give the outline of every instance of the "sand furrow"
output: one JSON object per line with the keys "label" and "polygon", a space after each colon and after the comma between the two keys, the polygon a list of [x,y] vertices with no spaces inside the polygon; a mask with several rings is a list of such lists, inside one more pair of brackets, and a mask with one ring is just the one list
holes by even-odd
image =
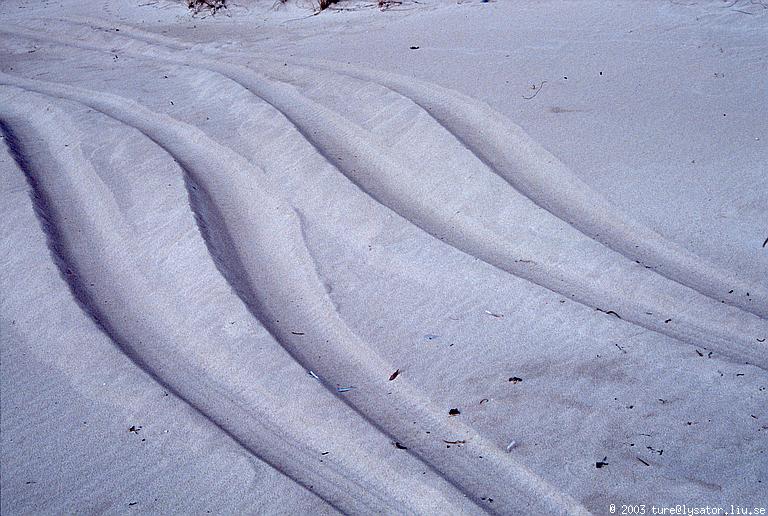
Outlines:
{"label": "sand furrow", "polygon": [[[293,209],[258,184],[259,172],[244,158],[206,137],[199,129],[155,113],[134,102],[111,95],[55,84],[2,75],[0,82],[53,96],[80,102],[138,129],[168,151],[182,166],[210,200],[209,210],[217,215],[208,223],[217,225],[216,231],[226,235],[231,248],[221,251],[231,269],[240,271],[244,284],[237,287],[254,314],[300,364],[316,372],[329,389],[342,385],[353,385],[355,389],[338,395],[372,422],[442,474],[448,480],[490,510],[510,511],[527,508],[558,512],[584,512],[578,503],[557,491],[522,465],[470,429],[458,423],[450,425],[408,386],[407,380],[387,381],[394,368],[380,359],[374,351],[357,337],[339,317],[324,290],[301,238],[300,223]],[[448,449],[434,435],[462,436],[469,443],[461,449]],[[483,499],[493,498],[493,506]]]}
{"label": "sand furrow", "polygon": [[566,165],[535,141],[520,127],[482,102],[454,91],[411,78],[339,64],[320,64],[316,61],[296,61],[306,65],[345,74],[351,77],[378,83],[410,99],[428,113],[510,185],[540,206],[592,238],[631,259],[653,268],[654,272],[697,291],[718,302],[722,301],[763,318],[768,317],[768,289],[761,285],[747,283],[724,270],[711,265],[686,249],[632,219],[622,210],[608,201],[573,174]]}
{"label": "sand furrow", "polygon": [[[686,249],[634,220],[619,207],[612,204],[573,174],[566,165],[535,141],[520,127],[482,102],[455,91],[416,79],[340,63],[292,58],[279,60],[280,67],[285,62],[342,74],[358,79],[377,83],[406,97],[423,109],[514,188],[554,215],[572,225],[587,236],[642,264],[653,268],[654,272],[693,289],[717,301],[741,308],[763,318],[768,317],[768,288],[743,281],[726,271],[708,263]],[[119,28],[123,35],[176,50],[190,50],[195,45],[121,24]],[[71,18],[66,21],[104,28],[117,27],[94,18]],[[264,62],[277,62],[267,56],[255,56]],[[281,67],[272,68],[279,76],[286,73]]]}
{"label": "sand furrow", "polygon": [[[729,308],[675,282],[667,282],[660,286],[654,282],[655,272],[637,266],[618,253],[608,259],[620,267],[597,282],[583,277],[576,268],[542,259],[538,250],[547,248],[546,242],[527,242],[524,248],[502,238],[469,217],[456,215],[455,209],[415,180],[413,167],[386,152],[368,132],[331,110],[301,95],[293,86],[267,77],[244,66],[172,53],[155,48],[151,51],[134,48],[125,50],[127,54],[212,70],[232,79],[280,111],[322,155],[355,184],[380,203],[435,237],[496,267],[597,309],[618,313],[624,320],[697,346],[703,346],[730,358],[768,368],[768,347],[765,343],[768,324],[754,315]],[[56,41],[81,48],[104,50],[102,45],[56,37]],[[504,119],[487,108],[488,121]],[[524,156],[530,155],[523,145],[522,150],[512,151]],[[518,139],[527,138],[518,127]],[[561,174],[572,175],[562,166]],[[552,156],[548,163],[557,163]]]}
{"label": "sand furrow", "polygon": [[4,132],[18,163],[26,175],[33,191],[37,212],[42,220],[58,265],[81,306],[135,363],[249,451],[341,510],[364,506],[373,511],[400,509],[406,501],[394,499],[388,486],[400,478],[385,468],[349,467],[368,462],[363,454],[351,448],[349,454],[358,458],[348,463],[335,463],[333,457],[320,458],[319,452],[307,444],[313,442],[310,429],[320,424],[312,418],[325,418],[327,414],[312,414],[308,405],[306,428],[294,429],[280,422],[278,414],[286,402],[263,390],[257,393],[258,404],[244,398],[228,386],[225,378],[213,377],[206,369],[185,356],[186,341],[207,337],[180,333],[172,324],[183,304],[146,278],[134,258],[130,227],[124,222],[111,194],[82,154],[66,119],[56,112],[36,113],[35,106],[40,101],[25,93],[13,92],[0,105],[0,118]]}

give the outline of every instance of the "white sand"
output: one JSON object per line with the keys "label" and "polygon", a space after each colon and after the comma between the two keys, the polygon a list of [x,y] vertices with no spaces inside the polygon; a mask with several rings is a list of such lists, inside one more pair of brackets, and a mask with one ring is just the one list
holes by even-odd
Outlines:
{"label": "white sand", "polygon": [[768,244],[768,102],[768,5],[746,0],[723,2],[411,2],[384,12],[355,1],[313,17],[301,4],[270,10],[271,0],[238,4],[214,17],[192,17],[179,3],[77,0],[48,3],[8,0],[0,4],[0,202],[1,506],[2,514],[53,513],[503,513],[608,513],[610,505],[768,508]]}

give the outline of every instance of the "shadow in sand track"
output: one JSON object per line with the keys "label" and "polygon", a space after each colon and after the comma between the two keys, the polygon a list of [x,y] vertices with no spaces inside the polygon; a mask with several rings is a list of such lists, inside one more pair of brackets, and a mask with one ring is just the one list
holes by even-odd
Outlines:
{"label": "shadow in sand track", "polygon": [[[302,416],[283,415],[285,404],[262,386],[252,385],[254,400],[232,387],[226,378],[212,373],[186,355],[186,348],[203,349],[209,337],[185,331],[177,325],[184,302],[168,294],[164,287],[151,283],[142,272],[142,266],[134,254],[131,234],[107,188],[101,181],[72,138],[63,117],[51,110],[35,110],[41,98],[19,90],[8,103],[0,104],[0,118],[15,157],[32,186],[36,207],[54,248],[56,260],[64,271],[77,271],[65,279],[83,308],[128,357],[156,381],[172,392],[251,453],[307,488],[340,511],[393,512],[403,510],[415,512],[442,512],[455,509],[461,512],[475,512],[479,509],[445,484],[445,493],[403,475],[389,464],[375,461],[363,448],[349,446],[344,457],[323,457],[312,447],[314,428],[323,428],[329,417],[347,418],[354,413],[323,390],[324,396],[333,403],[326,411],[317,410],[312,401],[292,400]],[[421,472],[422,466],[414,460],[414,469]],[[308,377],[304,380],[310,385],[316,384]]]}
{"label": "shadow in sand track", "polygon": [[[469,428],[457,423],[450,426],[450,433],[463,435],[469,443],[460,450],[446,450],[443,445],[414,428],[412,421],[418,421],[424,427],[449,431],[443,417],[404,380],[388,382],[393,367],[385,362],[345,324],[327,296],[303,241],[299,218],[291,207],[257,182],[260,172],[241,156],[211,140],[199,129],[151,111],[135,102],[115,96],[47,82],[25,79],[1,74],[0,82],[44,94],[79,102],[136,128],[169,152],[193,178],[195,184],[204,190],[231,239],[232,256],[237,256],[248,283],[235,289],[248,293],[247,302],[253,313],[297,361],[323,378],[325,385],[356,385],[354,391],[334,394],[397,442],[407,443],[408,452],[417,457],[475,502],[492,512],[510,510],[522,504],[550,512],[583,513],[584,509],[570,497],[559,492],[523,465]],[[490,508],[488,498],[497,500]],[[302,336],[295,332],[295,328],[302,328]]]}
{"label": "shadow in sand track", "polygon": [[[632,219],[618,207],[610,203],[578,178],[562,162],[539,145],[518,126],[483,103],[452,90],[412,78],[339,63],[292,58],[276,60],[266,56],[247,54],[248,59],[259,59],[260,71],[278,78],[290,78],[291,72],[285,68],[285,64],[329,71],[384,86],[415,103],[514,188],[537,204],[583,233],[638,263],[653,264],[654,272],[697,291],[717,301],[735,306],[764,318],[768,317],[768,289],[764,286],[747,284],[728,272],[713,266],[687,250]],[[222,60],[212,61],[190,56],[188,51],[194,48],[193,44],[149,32],[120,23],[120,39],[135,39],[153,45],[160,49],[177,51],[175,58],[209,68],[227,66]],[[70,22],[92,28],[113,31],[119,27],[94,18],[68,18]],[[288,116],[290,105],[276,106]],[[229,65],[230,73],[238,68]],[[253,91],[269,102],[268,97]],[[237,54],[225,52],[224,56]]]}
{"label": "shadow in sand track", "polygon": [[88,289],[81,284],[76,264],[68,254],[68,247],[63,243],[63,239],[59,229],[61,222],[57,221],[54,208],[55,204],[49,199],[45,189],[41,187],[29,158],[31,153],[25,153],[22,140],[14,133],[13,127],[0,117],[0,132],[5,136],[5,140],[11,155],[19,168],[23,173],[30,188],[29,193],[36,216],[46,237],[46,242],[51,254],[52,259],[61,277],[69,288],[79,306],[100,329],[114,340],[114,333],[100,317],[90,298]]}
{"label": "shadow in sand track", "polygon": [[[655,282],[659,270],[650,271],[605,246],[605,259],[618,265],[598,283],[585,278],[580,270],[569,263],[552,263],[536,255],[536,250],[546,249],[548,243],[531,239],[527,244],[534,252],[498,235],[465,215],[457,216],[452,205],[422,189],[412,188],[410,167],[380,146],[370,134],[333,111],[303,96],[293,87],[244,66],[179,54],[156,48],[135,48],[124,52],[133,56],[207,69],[233,80],[279,110],[323,156],[369,196],[438,239],[505,271],[571,298],[593,308],[611,307],[624,320],[693,345],[703,346],[732,359],[768,368],[768,348],[759,341],[768,331],[768,324],[755,315],[728,307],[677,281]],[[645,242],[648,252],[661,259],[668,259],[686,274],[692,285],[707,274],[695,257],[685,254],[672,244],[665,248],[663,238],[640,225],[633,230],[630,222],[610,222],[609,227],[603,227],[616,212],[593,198],[596,194],[578,181],[565,166],[530,139],[520,128],[482,104],[450,91],[385,74],[343,67],[341,72],[382,83],[411,98],[515,187],[552,211],[563,210],[572,216],[595,231],[600,228],[618,236],[617,245],[624,246],[630,239]],[[104,50],[99,44],[77,42],[56,36],[55,41],[81,48]],[[265,66],[263,72],[285,75],[284,67]],[[510,187],[509,195],[521,195]],[[760,300],[758,294],[749,300]],[[547,179],[552,174],[558,181]]]}

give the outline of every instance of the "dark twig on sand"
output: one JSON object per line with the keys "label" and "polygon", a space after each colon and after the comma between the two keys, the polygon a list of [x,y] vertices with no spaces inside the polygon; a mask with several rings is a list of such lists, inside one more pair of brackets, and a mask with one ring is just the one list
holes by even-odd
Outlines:
{"label": "dark twig on sand", "polygon": [[537,89],[535,83],[531,88],[536,91],[535,92],[532,96],[529,97],[523,96],[521,97],[526,100],[530,100],[534,98],[540,92],[543,87],[543,85],[547,83],[547,81],[545,80],[541,82]]}

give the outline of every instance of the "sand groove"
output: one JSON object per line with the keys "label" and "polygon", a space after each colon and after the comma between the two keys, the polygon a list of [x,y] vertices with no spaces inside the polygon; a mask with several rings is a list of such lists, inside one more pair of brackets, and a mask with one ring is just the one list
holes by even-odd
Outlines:
{"label": "sand groove", "polygon": [[604,512],[610,504],[696,504],[759,503],[764,483],[765,375],[768,367],[768,241],[763,233],[767,205],[762,104],[750,93],[764,72],[759,6],[609,5],[593,0],[558,6],[533,2],[410,2],[384,13],[363,5],[310,17],[299,0],[270,8],[268,0],[253,0],[210,17],[174,2],[101,1],[39,2],[11,0],[0,4],[0,147],[1,239],[0,350],[2,354],[2,512],[30,511],[441,514],[580,514]]}
{"label": "sand groove", "polygon": [[[679,245],[632,219],[620,208],[612,204],[574,175],[562,162],[527,135],[523,129],[482,102],[452,90],[416,79],[335,62],[291,58],[279,60],[301,66],[325,70],[379,84],[408,98],[423,109],[514,188],[554,215],[572,225],[589,237],[642,264],[653,267],[654,272],[695,290],[713,299],[742,309],[764,318],[768,317],[768,288],[739,280],[727,271],[713,266]],[[194,48],[192,44],[125,25],[120,23],[119,28],[123,35],[176,50],[188,50]],[[67,18],[73,22],[101,28],[116,27],[92,18]],[[261,61],[274,63],[277,59],[256,55]],[[273,74],[286,75],[281,67],[272,67]]]}
{"label": "sand groove", "polygon": [[[181,335],[172,324],[184,303],[147,279],[136,264],[131,229],[123,219],[109,190],[101,181],[71,135],[77,131],[57,132],[52,127],[69,127],[66,119],[58,112],[41,114],[33,108],[40,101],[24,93],[16,93],[0,106],[0,120],[7,139],[34,192],[36,207],[61,270],[82,307],[136,364],[198,411],[204,417],[230,436],[247,450],[342,511],[364,507],[373,512],[402,510],[404,506],[414,512],[455,508],[456,502],[446,500],[438,493],[409,482],[400,487],[414,490],[414,496],[401,500],[391,488],[406,480],[383,463],[370,468],[371,461],[362,450],[348,449],[350,460],[337,461],[332,457],[323,457],[307,443],[316,442],[311,429],[321,427],[329,413],[314,413],[310,401],[305,408],[306,422],[300,429],[280,421],[280,408],[287,403],[262,388],[256,388],[257,404],[232,390],[225,378],[214,376],[198,364],[186,358],[187,340],[214,338],[188,333]],[[342,409],[336,417],[346,417]],[[336,403],[337,410],[345,406]]]}
{"label": "sand groove", "polygon": [[[488,509],[505,511],[515,507],[537,508],[551,512],[583,512],[582,508],[567,496],[559,493],[525,467],[468,428],[455,424],[448,428],[423,399],[413,393],[405,380],[387,382],[393,367],[384,362],[348,328],[335,311],[324,291],[302,240],[298,217],[291,207],[257,184],[258,171],[241,156],[209,139],[199,129],[150,111],[137,103],[112,95],[56,84],[19,78],[3,74],[0,82],[32,91],[79,102],[136,128],[171,154],[204,192],[210,202],[207,209],[217,215],[208,221],[232,248],[220,250],[231,269],[240,272],[243,284],[235,286],[255,315],[297,361],[318,374],[329,388],[339,384],[354,384],[357,388],[341,397],[352,407],[431,466],[457,487],[479,502],[490,495],[496,503]],[[460,450],[446,450],[441,442],[425,436],[420,428],[430,428],[433,433],[463,436],[469,443]],[[163,378],[163,369],[175,366],[170,364],[159,368],[158,377]],[[415,420],[420,422],[419,431],[409,424]]]}
{"label": "sand groove", "polygon": [[[764,320],[701,295],[702,289],[690,291],[679,282],[653,282],[658,271],[636,266],[619,253],[609,259],[621,266],[599,283],[586,279],[566,264],[550,263],[540,257],[537,250],[547,247],[545,242],[528,243],[523,247],[502,238],[469,217],[455,215],[455,208],[423,187],[417,189],[412,167],[386,152],[368,132],[331,110],[303,96],[292,86],[270,78],[245,66],[154,50],[151,57],[167,62],[204,68],[221,74],[238,83],[280,111],[320,153],[350,180],[377,201],[433,236],[496,267],[597,309],[612,310],[625,320],[693,345],[702,346],[736,360],[768,368],[768,347],[763,343],[768,329]],[[478,103],[461,100],[456,94],[438,89],[436,94],[429,94],[428,87],[373,72],[359,72],[358,76],[382,81],[385,86],[399,88],[429,107],[453,134],[460,133],[472,140],[464,143],[476,153],[494,157],[486,160],[495,170],[502,164],[517,170],[512,177],[525,177],[524,190],[547,192],[565,209],[571,204],[570,198],[576,191],[580,197],[572,202],[580,223],[596,227],[613,216],[590,195],[597,195],[576,179],[559,161],[533,142],[517,126]],[[633,233],[625,224],[623,237],[616,242],[644,241],[639,235],[645,234],[653,254],[661,249],[673,263],[688,260],[681,272],[692,271],[689,284],[705,273],[697,258],[670,243],[667,253],[665,240],[646,228]],[[77,42],[58,37],[57,41],[83,48],[103,50],[100,45]],[[755,284],[744,299],[760,301],[760,287]],[[126,53],[149,58],[147,50],[130,48]],[[602,216],[596,218],[595,206],[602,206]],[[721,272],[714,271],[712,277],[723,277]],[[519,195],[511,188],[508,195]],[[548,174],[537,173],[542,167]]]}

